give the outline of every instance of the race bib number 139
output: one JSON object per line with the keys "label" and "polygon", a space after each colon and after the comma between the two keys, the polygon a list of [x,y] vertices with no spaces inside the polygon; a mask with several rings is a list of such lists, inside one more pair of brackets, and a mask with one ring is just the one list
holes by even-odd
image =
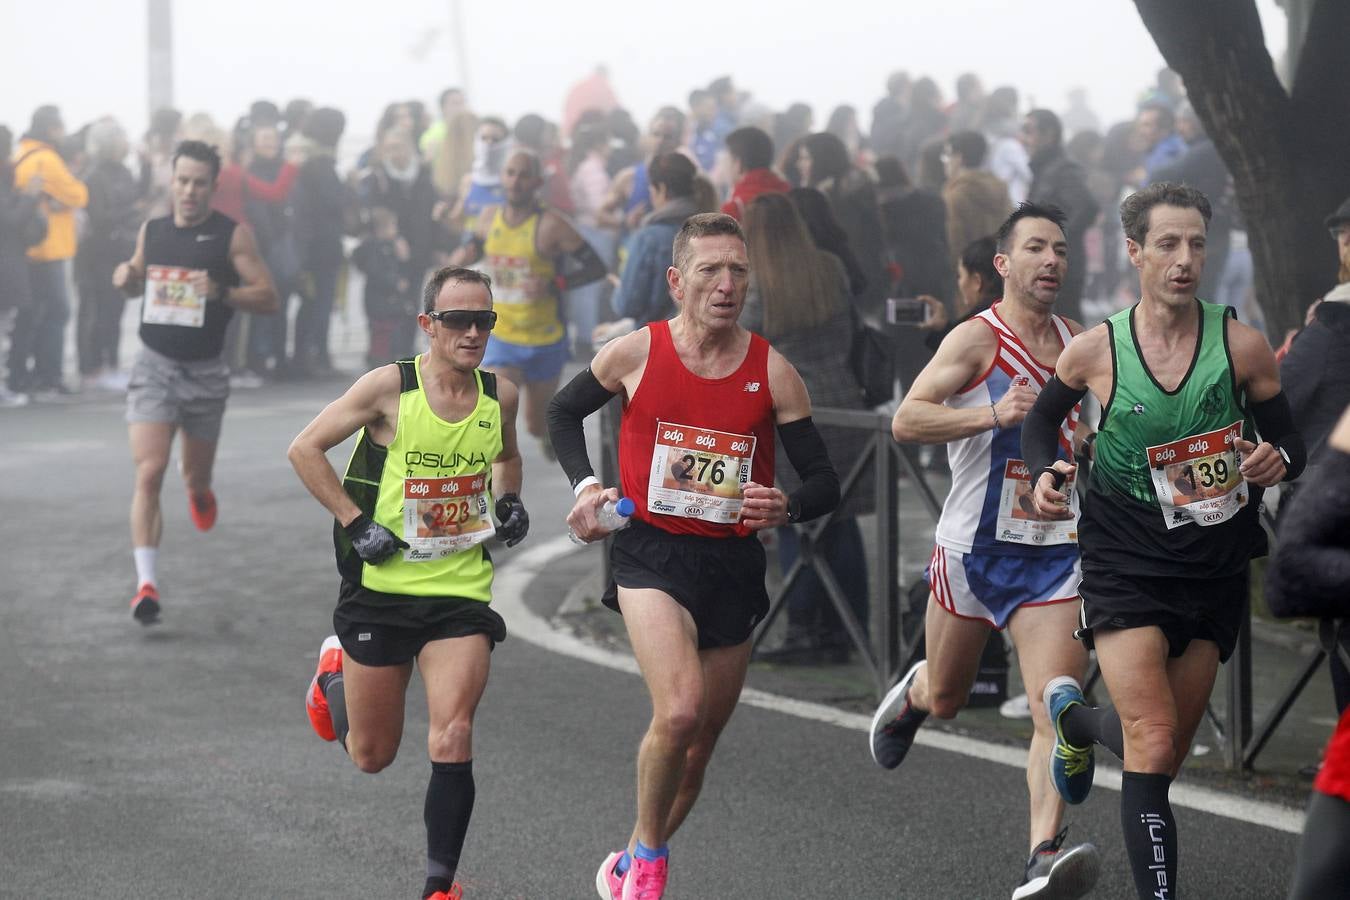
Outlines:
{"label": "race bib number 139", "polygon": [[1242,422],[1238,421],[1226,427],[1208,433],[1194,435],[1163,445],[1152,446],[1146,450],[1151,478],[1168,530],[1190,523],[1207,526],[1226,521],[1238,512],[1249,500],[1248,488],[1238,469],[1240,462],[1234,443],[1242,436]]}

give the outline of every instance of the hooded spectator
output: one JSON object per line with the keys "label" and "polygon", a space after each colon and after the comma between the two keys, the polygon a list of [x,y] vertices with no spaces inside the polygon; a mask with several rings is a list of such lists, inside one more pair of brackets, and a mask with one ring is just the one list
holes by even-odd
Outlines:
{"label": "hooded spectator", "polygon": [[70,301],[66,286],[70,262],[76,254],[77,239],[75,210],[84,208],[88,200],[87,186],[73,175],[58,150],[66,134],[60,111],[54,106],[41,106],[34,112],[31,125],[15,152],[14,185],[22,193],[36,180],[40,183],[41,202],[47,218],[46,238],[26,250],[31,302],[19,311],[14,327],[9,361],[9,389],[44,396],[72,393],[61,378],[65,341],[65,326],[70,316]]}

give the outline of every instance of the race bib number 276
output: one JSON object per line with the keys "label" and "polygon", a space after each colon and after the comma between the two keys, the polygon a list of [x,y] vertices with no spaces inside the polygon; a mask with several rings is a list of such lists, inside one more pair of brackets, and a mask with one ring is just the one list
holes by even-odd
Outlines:
{"label": "race bib number 276", "polygon": [[733,523],[739,520],[743,485],[749,482],[756,442],[755,436],[731,433],[668,422],[658,422],[648,487],[648,508],[651,513],[702,519],[722,523]]}

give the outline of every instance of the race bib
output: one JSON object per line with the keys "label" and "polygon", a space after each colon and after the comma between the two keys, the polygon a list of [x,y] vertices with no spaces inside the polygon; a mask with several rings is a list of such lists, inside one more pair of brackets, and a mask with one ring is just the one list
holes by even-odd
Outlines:
{"label": "race bib", "polygon": [[486,540],[495,534],[495,527],[490,516],[485,473],[452,477],[428,478],[404,478],[403,538],[410,546],[402,552],[406,562],[423,562],[444,558]]}
{"label": "race bib", "polygon": [[756,437],[658,421],[647,498],[648,512],[729,524],[739,521],[743,486],[749,481],[756,442]]}
{"label": "race bib", "polygon": [[527,292],[527,283],[531,277],[530,260],[524,257],[491,255],[486,258],[486,270],[492,279],[492,290],[494,304],[520,304],[527,303],[539,298],[529,296]]}
{"label": "race bib", "polygon": [[1060,490],[1069,495],[1069,507],[1075,516],[1069,520],[1042,520],[1037,518],[1033,501],[1033,485],[1027,465],[1020,459],[1009,459],[1005,464],[997,523],[997,540],[1013,543],[1037,545],[1049,545],[1077,543],[1079,503],[1075,487],[1076,473],[1069,475]]}
{"label": "race bib", "polygon": [[172,325],[198,328],[204,325],[207,300],[194,289],[189,279],[197,270],[169,266],[149,265],[146,271],[146,283],[142,314],[143,322],[151,324]]}
{"label": "race bib", "polygon": [[1237,421],[1229,426],[1205,434],[1195,435],[1167,444],[1150,447],[1146,450],[1151,478],[1168,530],[1190,523],[1207,526],[1227,521],[1248,503],[1249,497],[1247,486],[1238,469],[1240,461],[1234,445],[1242,435],[1242,421]]}

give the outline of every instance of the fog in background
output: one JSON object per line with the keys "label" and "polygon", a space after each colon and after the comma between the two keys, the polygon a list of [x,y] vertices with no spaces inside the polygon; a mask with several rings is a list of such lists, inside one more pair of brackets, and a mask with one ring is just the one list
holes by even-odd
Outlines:
{"label": "fog in background", "polygon": [[[957,74],[974,70],[988,89],[1007,83],[1021,90],[1023,110],[1038,105],[1063,110],[1067,89],[1082,85],[1104,125],[1131,116],[1138,97],[1164,63],[1129,0],[894,0],[888,3],[836,0],[828,3],[734,2],[627,3],[580,0],[564,3],[509,3],[463,0],[462,12],[471,108],[513,120],[529,111],[557,120],[567,88],[603,62],[622,103],[643,123],[663,103],[685,107],[688,90],[723,74],[776,111],[800,100],[813,106],[818,131],[836,104],[857,106],[864,127],[891,71],[933,76],[950,102]],[[386,102],[421,98],[432,110],[439,90],[461,82],[450,32],[451,4],[446,0],[333,0],[324,3],[295,0],[180,1],[174,4],[174,102],[186,114],[206,110],[226,129],[257,97],[283,103],[296,96],[339,107],[348,115],[348,155],[361,150],[349,144],[370,135]],[[0,60],[0,122],[22,133],[36,105],[59,104],[69,130],[103,114],[112,114],[138,136],[147,123],[146,4],[141,0],[50,0],[41,7],[1,0],[10,39]],[[1284,15],[1273,0],[1258,0],[1272,57],[1280,59],[1286,40]]]}

